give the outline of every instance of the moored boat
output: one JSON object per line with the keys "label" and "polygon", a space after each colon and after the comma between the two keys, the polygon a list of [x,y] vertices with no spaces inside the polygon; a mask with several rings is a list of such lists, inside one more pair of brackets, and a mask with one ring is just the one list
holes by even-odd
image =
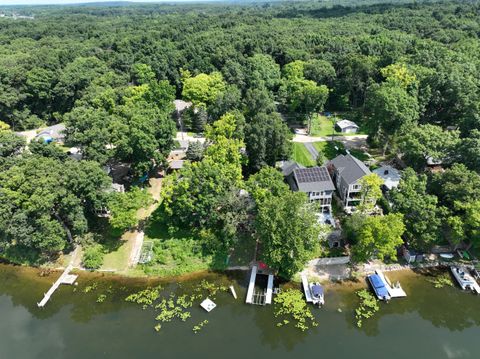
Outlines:
{"label": "moored boat", "polygon": [[479,285],[474,278],[470,275],[465,267],[455,266],[451,266],[450,269],[453,275],[460,287],[464,290],[469,290],[478,294],[480,294],[480,287]]}
{"label": "moored boat", "polygon": [[378,299],[386,301],[390,300],[391,297],[384,282],[381,277],[377,274],[372,274],[367,277]]}
{"label": "moored boat", "polygon": [[309,285],[309,287],[313,302],[313,304],[321,306],[325,304],[324,297],[324,292],[323,288],[318,282],[314,282]]}

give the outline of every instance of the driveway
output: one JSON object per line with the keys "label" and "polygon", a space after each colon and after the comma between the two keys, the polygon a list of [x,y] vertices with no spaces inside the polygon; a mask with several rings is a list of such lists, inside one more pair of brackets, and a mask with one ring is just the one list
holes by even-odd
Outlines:
{"label": "driveway", "polygon": [[316,160],[319,154],[317,150],[314,146],[312,142],[305,142],[304,145],[311,155],[314,160]]}
{"label": "driveway", "polygon": [[[362,146],[366,146],[366,142],[368,135],[354,135],[352,136],[334,136],[333,140],[336,141],[342,142],[346,148],[361,148]],[[292,141],[300,143],[304,143],[308,150],[309,146],[307,144],[315,142],[332,141],[331,137],[318,137],[300,134],[295,134]],[[309,148],[309,152],[313,155]],[[314,148],[315,150],[314,146],[310,146]]]}

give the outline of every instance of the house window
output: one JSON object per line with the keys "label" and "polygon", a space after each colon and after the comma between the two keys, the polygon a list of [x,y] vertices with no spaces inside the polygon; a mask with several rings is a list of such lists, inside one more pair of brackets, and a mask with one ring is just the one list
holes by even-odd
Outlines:
{"label": "house window", "polygon": [[353,184],[353,189],[355,190],[359,190],[361,186],[359,184],[355,184],[354,186]]}

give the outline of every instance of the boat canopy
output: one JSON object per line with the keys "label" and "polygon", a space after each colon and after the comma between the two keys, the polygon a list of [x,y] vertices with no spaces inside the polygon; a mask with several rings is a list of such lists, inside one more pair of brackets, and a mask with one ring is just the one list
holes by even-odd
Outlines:
{"label": "boat canopy", "polygon": [[381,297],[386,297],[389,295],[384,283],[382,280],[379,275],[375,274],[369,276],[370,281],[377,295]]}
{"label": "boat canopy", "polygon": [[320,285],[313,285],[312,288],[312,293],[315,297],[319,297],[319,296],[323,295],[323,287]]}

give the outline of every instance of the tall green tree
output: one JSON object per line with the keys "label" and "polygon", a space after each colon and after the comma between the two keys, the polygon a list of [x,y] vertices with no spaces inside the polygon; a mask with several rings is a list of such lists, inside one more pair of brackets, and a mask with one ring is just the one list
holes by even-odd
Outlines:
{"label": "tall green tree", "polygon": [[315,214],[309,206],[305,194],[298,192],[287,192],[279,196],[267,196],[259,205],[256,220],[256,225],[257,235],[262,245],[261,259],[272,268],[278,270],[280,276],[289,279],[296,273],[302,269],[306,262],[312,255],[319,243],[319,235],[320,231]]}
{"label": "tall green tree", "polygon": [[389,258],[393,260],[397,260],[397,248],[403,243],[402,236],[405,230],[405,226],[403,222],[403,215],[398,213],[393,213],[383,216],[370,216],[366,217],[358,235],[358,241],[352,249],[353,255],[356,261],[368,261],[374,256],[382,260]]}
{"label": "tall green tree", "polygon": [[371,212],[374,208],[377,202],[382,196],[381,186],[384,182],[376,173],[372,173],[363,177],[358,181],[361,186],[361,192],[360,190],[361,200],[358,208],[362,213],[367,213]]}
{"label": "tall green tree", "polygon": [[0,244],[7,252],[14,248],[26,248],[34,251],[43,257],[48,257],[64,249],[68,242],[72,242],[75,236],[84,234],[88,230],[87,215],[92,214],[97,204],[103,201],[105,190],[109,188],[110,180],[97,163],[85,161],[70,161],[62,162],[53,158],[33,156],[27,156],[17,162],[7,170],[0,174],[0,228]]}
{"label": "tall green tree", "polygon": [[411,94],[403,87],[391,82],[385,82],[378,86],[373,86],[369,93],[367,108],[370,114],[367,119],[367,124],[369,135],[381,144],[384,154],[402,131],[406,132],[410,129],[414,127],[419,116],[419,111],[417,98]]}
{"label": "tall green tree", "polygon": [[288,127],[281,117],[278,113],[264,114],[266,113],[259,113],[247,124],[246,129],[245,138],[246,148],[249,160],[249,169],[254,172],[265,166],[274,166],[277,161],[289,158],[292,150],[291,140],[292,135]]}
{"label": "tall green tree", "polygon": [[428,159],[431,158],[436,161],[440,161],[446,164],[455,160],[455,151],[459,142],[459,133],[456,131],[444,131],[438,126],[427,124],[412,127],[405,130],[405,134],[398,140],[399,149],[403,154],[406,163],[418,170],[422,170],[427,164]]}
{"label": "tall green tree", "polygon": [[213,103],[219,95],[225,91],[226,85],[220,72],[213,72],[209,74],[202,73],[193,77],[191,77],[189,73],[185,73],[183,81],[183,88],[182,95],[185,100],[190,101],[196,106],[207,106]]}
{"label": "tall green tree", "polygon": [[439,207],[437,197],[427,193],[427,179],[426,175],[417,175],[412,168],[407,168],[402,174],[402,178],[398,188],[394,189],[390,192],[390,197],[393,204],[392,210],[403,214],[406,229],[405,236],[410,245],[420,250],[427,250],[441,238],[441,210]]}

